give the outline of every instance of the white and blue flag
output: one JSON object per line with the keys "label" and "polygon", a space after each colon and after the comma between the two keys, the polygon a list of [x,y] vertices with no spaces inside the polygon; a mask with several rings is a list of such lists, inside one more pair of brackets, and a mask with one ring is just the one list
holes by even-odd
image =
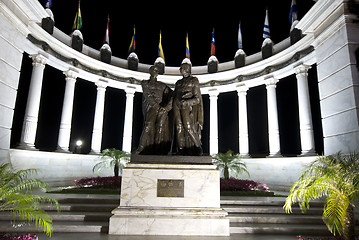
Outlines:
{"label": "white and blue flag", "polygon": [[268,10],[267,8],[266,13],[264,24],[263,33],[263,38],[270,38],[270,31],[268,17]]}
{"label": "white and blue flag", "polygon": [[240,24],[239,22],[238,35],[238,49],[242,49],[243,45],[242,47],[242,37]]}

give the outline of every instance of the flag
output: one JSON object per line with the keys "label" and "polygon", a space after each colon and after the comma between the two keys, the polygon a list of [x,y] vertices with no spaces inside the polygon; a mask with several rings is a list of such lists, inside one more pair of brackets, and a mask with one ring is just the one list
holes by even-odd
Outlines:
{"label": "flag", "polygon": [[188,34],[187,32],[186,39],[186,58],[190,59],[190,55],[189,44],[188,38]]}
{"label": "flag", "polygon": [[238,35],[238,49],[242,49],[242,37],[240,24],[239,22]]}
{"label": "flag", "polygon": [[106,31],[105,35],[104,42],[105,43],[109,44],[109,23],[110,21],[109,16],[108,14],[107,24]]}
{"label": "flag", "polygon": [[291,25],[294,21],[298,20],[297,19],[297,9],[296,0],[292,0],[290,12],[289,17],[289,21]]}
{"label": "flag", "polygon": [[160,32],[159,40],[158,51],[158,57],[161,57],[164,61],[165,59],[164,54],[161,41],[162,37],[161,34],[161,30]]}
{"label": "flag", "polygon": [[213,56],[215,55],[215,43],[214,32],[214,28],[212,32],[211,47],[211,51],[210,55]]}
{"label": "flag", "polygon": [[72,29],[74,30],[78,30],[82,28],[82,19],[80,7],[80,2],[79,0],[78,6],[78,10],[76,14],[74,22],[73,27]]}
{"label": "flag", "polygon": [[52,0],[45,0],[45,7],[47,8],[51,8],[52,4]]}
{"label": "flag", "polygon": [[128,50],[128,54],[130,54],[130,53],[135,51],[136,47],[135,34],[135,27],[134,25],[133,36]]}
{"label": "flag", "polygon": [[263,38],[270,38],[270,31],[269,27],[268,14],[268,10],[267,8],[266,13],[264,25],[263,32]]}

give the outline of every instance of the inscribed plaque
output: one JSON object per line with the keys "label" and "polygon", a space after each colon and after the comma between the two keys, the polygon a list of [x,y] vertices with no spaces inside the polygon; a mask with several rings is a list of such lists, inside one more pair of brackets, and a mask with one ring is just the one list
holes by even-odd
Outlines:
{"label": "inscribed plaque", "polygon": [[184,180],[172,179],[158,179],[157,182],[157,197],[174,197],[183,198],[184,196]]}

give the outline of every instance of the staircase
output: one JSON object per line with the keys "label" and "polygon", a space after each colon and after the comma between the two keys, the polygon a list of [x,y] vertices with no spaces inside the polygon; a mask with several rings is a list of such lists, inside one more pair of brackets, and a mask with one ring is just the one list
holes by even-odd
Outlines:
{"label": "staircase", "polygon": [[[302,214],[298,206],[293,207],[293,214],[286,214],[282,207],[284,203],[284,198],[270,197],[223,197],[221,201],[221,207],[229,213],[230,225],[230,230],[231,234],[249,234],[282,235],[314,235],[319,236],[331,235],[324,224],[321,218],[323,206],[323,202],[319,201],[312,202],[306,213]],[[82,196],[76,195],[76,197],[66,197],[58,199],[61,206],[61,212],[57,212],[54,207],[43,207],[53,219],[53,232],[68,232],[107,233],[109,220],[111,215],[111,211],[119,205],[119,196],[111,195],[86,195]],[[10,215],[7,213],[0,213],[0,232],[41,232],[41,229],[37,229],[32,225],[28,225],[18,226],[14,228],[10,221]],[[359,230],[359,222],[357,219],[356,224],[356,229]]]}
{"label": "staircase", "polygon": [[[61,207],[61,211],[57,212],[55,207],[51,206],[46,206],[42,208],[53,218],[53,232],[85,232],[108,233],[109,219],[111,215],[111,211],[119,205],[119,196],[113,195],[92,195],[76,196],[76,198],[59,198],[54,195],[51,196],[57,198]],[[41,229],[37,228],[33,225],[27,225],[12,227],[14,225],[10,222],[11,216],[7,213],[0,213],[0,232],[23,232],[28,233],[41,232]]]}
{"label": "staircase", "polygon": [[[303,214],[298,205],[292,206],[293,212],[290,214],[286,214],[283,208],[285,198],[273,197],[254,198],[252,197],[228,197],[221,200],[221,207],[228,212],[230,221],[230,234],[254,234],[277,235],[292,235],[331,236],[331,234],[322,220],[323,205],[323,201],[312,201],[310,204],[310,208]],[[356,232],[359,233],[359,222],[358,220],[359,214],[356,212]]]}

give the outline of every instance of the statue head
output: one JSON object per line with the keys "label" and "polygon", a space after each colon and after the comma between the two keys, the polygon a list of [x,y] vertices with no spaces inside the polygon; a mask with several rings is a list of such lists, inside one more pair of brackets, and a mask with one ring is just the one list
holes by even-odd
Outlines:
{"label": "statue head", "polygon": [[180,72],[183,77],[189,77],[191,74],[191,64],[187,63],[182,63],[180,67]]}
{"label": "statue head", "polygon": [[151,66],[149,69],[149,72],[152,78],[156,78],[158,76],[159,72],[159,71],[158,67],[154,65],[155,66]]}

